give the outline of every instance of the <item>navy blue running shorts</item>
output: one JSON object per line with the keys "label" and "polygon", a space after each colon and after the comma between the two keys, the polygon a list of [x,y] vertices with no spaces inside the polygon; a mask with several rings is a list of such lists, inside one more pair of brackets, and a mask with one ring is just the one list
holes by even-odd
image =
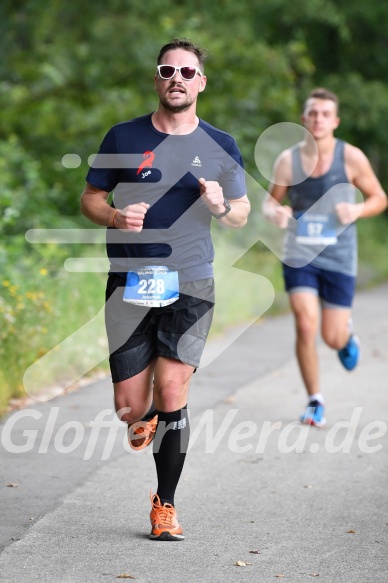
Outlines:
{"label": "navy blue running shorts", "polygon": [[310,292],[319,296],[323,303],[323,307],[334,308],[351,308],[354,296],[356,283],[356,278],[339,272],[329,271],[315,267],[310,264],[299,268],[296,268],[283,264],[283,273],[286,291],[290,294],[301,292]]}
{"label": "navy blue running shorts", "polygon": [[151,308],[131,304],[123,301],[125,280],[116,274],[109,274],[106,291],[105,320],[108,339],[110,356],[109,360],[113,384],[125,380],[141,372],[158,356],[172,358],[194,367],[198,368],[212,320],[214,303],[214,280],[211,278],[180,284],[180,298],[168,306]]}

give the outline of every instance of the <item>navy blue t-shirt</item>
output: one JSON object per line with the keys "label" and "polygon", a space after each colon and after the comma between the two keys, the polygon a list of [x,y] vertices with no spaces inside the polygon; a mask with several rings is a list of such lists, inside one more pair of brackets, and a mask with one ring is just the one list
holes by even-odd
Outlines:
{"label": "navy blue t-shirt", "polygon": [[107,251],[110,262],[110,271],[125,274],[133,268],[148,265],[165,265],[179,272],[179,280],[183,282],[212,277],[213,269],[214,250],[210,234],[211,213],[205,203],[201,200],[198,179],[202,177],[206,180],[217,181],[222,186],[225,198],[236,199],[246,195],[245,177],[242,158],[236,143],[232,137],[201,120],[198,126],[192,133],[184,135],[169,135],[156,130],[149,114],[130,121],[121,123],[111,128],[106,135],[86,178],[87,182],[101,190],[113,193],[113,206],[122,210],[128,205],[143,202],[150,205],[145,216],[142,233],[136,233],[107,228]]}

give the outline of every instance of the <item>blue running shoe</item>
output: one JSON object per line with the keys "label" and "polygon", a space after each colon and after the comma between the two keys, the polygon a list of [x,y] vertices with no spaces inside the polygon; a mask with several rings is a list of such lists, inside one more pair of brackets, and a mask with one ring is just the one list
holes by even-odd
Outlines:
{"label": "blue running shoe", "polygon": [[357,365],[359,361],[360,357],[360,341],[356,335],[352,334],[349,339],[345,347],[338,351],[338,356],[342,364],[346,370],[350,371],[354,369]]}
{"label": "blue running shoe", "polygon": [[324,416],[325,409],[323,404],[315,399],[314,401],[310,402],[307,407],[305,412],[300,418],[300,422],[304,424],[317,426],[318,427],[322,427],[326,424],[326,420]]}

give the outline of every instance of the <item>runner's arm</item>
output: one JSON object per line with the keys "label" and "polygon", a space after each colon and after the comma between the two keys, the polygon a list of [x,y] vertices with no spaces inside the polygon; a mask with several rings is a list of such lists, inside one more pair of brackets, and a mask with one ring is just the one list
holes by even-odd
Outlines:
{"label": "runner's arm", "polygon": [[358,148],[347,144],[345,151],[345,159],[346,169],[349,179],[355,187],[359,189],[364,197],[364,201],[356,204],[340,203],[336,206],[336,211],[342,223],[347,224],[352,222],[359,218],[365,218],[374,216],[384,211],[387,207],[387,197],[378,179],[375,174],[369,161],[365,154]]}
{"label": "runner's arm", "polygon": [[149,206],[149,205],[143,202],[127,206],[123,209],[116,209],[111,207],[107,201],[110,193],[100,190],[87,182],[81,197],[81,212],[91,221],[96,224],[108,227],[113,227],[124,230],[130,230],[138,233],[142,230],[144,218]]}
{"label": "runner's arm", "polygon": [[[246,194],[237,199],[231,199],[227,201],[230,204],[231,210],[221,218],[217,219],[217,222],[224,227],[229,228],[239,228],[244,226],[247,222],[247,218],[250,211],[250,203]],[[224,201],[225,199],[221,185],[216,181],[207,181],[203,178],[199,179],[200,194],[212,214],[222,214],[226,209],[224,205]]]}
{"label": "runner's arm", "polygon": [[291,155],[289,151],[284,151],[276,161],[274,166],[273,179],[269,186],[269,192],[265,198],[262,207],[263,213],[266,219],[275,224],[281,228],[286,228],[288,224],[289,219],[292,215],[292,210],[290,206],[281,204],[286,197],[291,183]]}
{"label": "runner's arm", "polygon": [[244,226],[247,222],[247,218],[249,214],[250,210],[250,203],[247,195],[245,195],[237,199],[230,199],[229,202],[231,206],[231,211],[226,215],[220,219],[217,220],[218,223],[224,227],[229,228],[239,228]]}

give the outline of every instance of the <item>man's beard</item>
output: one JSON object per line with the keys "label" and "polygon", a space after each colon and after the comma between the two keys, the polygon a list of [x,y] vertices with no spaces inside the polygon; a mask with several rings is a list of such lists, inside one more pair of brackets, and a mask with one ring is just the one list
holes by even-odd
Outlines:
{"label": "man's beard", "polygon": [[172,113],[179,113],[187,110],[190,106],[186,104],[183,104],[178,106],[174,106],[168,103],[163,103],[165,109],[171,112]]}
{"label": "man's beard", "polygon": [[183,112],[187,110],[192,106],[193,102],[193,101],[189,102],[187,101],[178,105],[171,104],[169,101],[163,98],[160,98],[160,102],[164,108],[168,111],[172,113],[178,113]]}

